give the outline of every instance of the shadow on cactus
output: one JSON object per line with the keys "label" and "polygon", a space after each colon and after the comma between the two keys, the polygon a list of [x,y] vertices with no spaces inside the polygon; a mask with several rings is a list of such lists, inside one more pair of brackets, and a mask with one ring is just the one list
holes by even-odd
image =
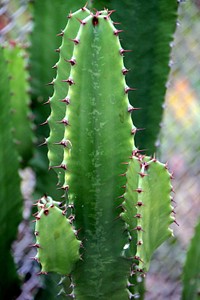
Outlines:
{"label": "shadow on cactus", "polygon": [[118,38],[120,32],[110,18],[112,11],[97,11],[94,15],[85,7],[70,15],[67,27],[61,32],[62,44],[59,50],[60,58],[55,67],[57,71],[57,76],[52,82],[54,86],[54,94],[48,101],[52,111],[47,121],[50,128],[50,135],[47,141],[50,166],[57,172],[60,184],[66,199],[66,204],[57,202],[48,197],[43,197],[37,202],[38,210],[36,217],[36,242],[34,246],[39,249],[36,256],[42,267],[41,273],[56,272],[62,275],[70,276],[72,283],[70,296],[76,299],[111,299],[120,300],[133,298],[136,291],[137,282],[136,278],[138,274],[144,276],[148,270],[151,257],[155,249],[173,233],[168,227],[174,220],[171,194],[172,188],[170,180],[171,176],[166,165],[160,163],[155,158],[147,157],[141,154],[134,144],[134,136],[138,129],[132,124],[131,113],[138,109],[131,106],[128,99],[128,93],[134,89],[126,85],[125,76],[128,71],[123,62],[123,56],[127,50],[123,49]]}

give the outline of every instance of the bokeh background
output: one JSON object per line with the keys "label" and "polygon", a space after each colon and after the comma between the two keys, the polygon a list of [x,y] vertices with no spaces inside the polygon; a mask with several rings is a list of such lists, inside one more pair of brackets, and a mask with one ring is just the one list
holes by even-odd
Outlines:
{"label": "bokeh background", "polygon": [[[175,237],[169,240],[160,247],[154,255],[150,270],[146,277],[146,286],[147,290],[145,300],[180,299],[182,290],[181,277],[182,270],[184,263],[187,249],[194,231],[194,227],[200,215],[200,104],[200,0],[188,0],[186,1],[180,1],[178,16],[177,26],[172,47],[171,59],[169,63],[171,67],[170,75],[166,85],[168,89],[166,94],[165,109],[160,134],[157,141],[158,151],[161,160],[168,163],[171,170],[174,174],[173,184],[175,192],[174,196],[176,211],[176,217],[178,224],[173,224],[174,234]],[[23,293],[17,300],[25,300],[33,299],[33,295],[42,284],[36,275],[37,267],[29,258],[33,254],[28,246],[32,241],[32,236],[29,225],[29,219],[31,214],[32,200],[32,192],[34,189],[35,180],[33,171],[29,168],[21,171],[21,176],[23,180],[22,187],[25,201],[24,218],[24,222],[20,225],[18,239],[13,246],[13,250],[20,275],[26,274],[26,278],[23,289]],[[11,0],[0,0],[0,44],[6,40],[15,39],[19,40],[28,45],[29,43],[29,34],[32,28],[30,1],[24,0],[19,1]]]}

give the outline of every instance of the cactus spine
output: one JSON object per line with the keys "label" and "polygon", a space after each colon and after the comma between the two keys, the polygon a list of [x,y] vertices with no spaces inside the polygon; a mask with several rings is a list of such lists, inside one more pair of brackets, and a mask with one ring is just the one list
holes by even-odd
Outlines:
{"label": "cactus spine", "polygon": [[[171,216],[170,195],[170,175],[166,167],[153,159],[143,157],[135,147],[133,138],[137,130],[131,121],[131,112],[136,109],[130,105],[128,98],[128,92],[132,90],[126,83],[124,75],[128,72],[123,63],[123,55],[126,51],[121,46],[118,36],[120,31],[115,28],[110,18],[112,11],[97,12],[90,15],[84,19],[74,20],[81,25],[76,36],[72,36],[73,50],[72,57],[68,59],[68,44],[63,38],[62,53],[57,69],[66,69],[65,55],[71,66],[70,74],[55,87],[54,96],[62,84],[63,88],[61,100],[66,103],[66,107],[53,96],[57,105],[51,107],[51,116],[58,116],[61,104],[65,112],[63,120],[54,120],[59,122],[54,134],[58,131],[57,147],[49,147],[50,166],[64,170],[64,183],[62,187],[67,193],[67,201],[68,215],[73,213],[75,219],[74,224],[83,243],[82,259],[77,262],[72,272],[75,287],[72,296],[78,299],[112,299],[119,300],[131,298],[132,294],[128,289],[128,276],[137,272],[136,264],[140,270],[147,272],[152,252],[170,235],[169,226],[173,220]],[[60,157],[61,153],[58,147],[64,147],[63,158],[55,167],[53,157]],[[41,250],[47,255],[48,248],[44,238],[42,238],[43,246]],[[77,14],[70,14],[70,22],[75,18]],[[45,255],[43,255],[43,266],[45,263]],[[37,219],[36,226],[41,222]],[[42,225],[39,232],[44,230]],[[66,71],[66,77],[70,71]],[[50,125],[51,131],[54,125]],[[50,133],[50,141],[53,133]]]}

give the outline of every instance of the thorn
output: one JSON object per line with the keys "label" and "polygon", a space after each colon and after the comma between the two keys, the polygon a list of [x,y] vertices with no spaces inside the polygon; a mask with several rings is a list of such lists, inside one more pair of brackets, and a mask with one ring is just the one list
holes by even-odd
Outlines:
{"label": "thorn", "polygon": [[124,194],[117,197],[119,199],[124,198]]}
{"label": "thorn", "polygon": [[138,89],[134,88],[131,88],[127,86],[127,88],[126,86],[124,90],[126,94],[130,91],[134,91]]}
{"label": "thorn", "polygon": [[122,48],[121,47],[120,51],[119,51],[121,56],[125,55],[123,54],[127,52],[132,52],[132,50],[126,50]]}
{"label": "thorn", "polygon": [[35,243],[36,244],[31,244],[30,247],[32,247],[41,248],[39,244]]}
{"label": "thorn", "polygon": [[87,9],[88,2],[85,3],[87,4],[83,5],[85,6],[81,8],[83,12],[84,11]]}
{"label": "thorn", "polygon": [[112,13],[116,12],[116,10],[110,10],[112,11],[108,11],[108,15],[106,17],[110,18],[108,17],[110,17]]}
{"label": "thorn", "polygon": [[46,105],[50,103],[51,96],[50,98],[49,96],[49,98],[45,103],[44,101],[43,105]]}
{"label": "thorn", "polygon": [[85,24],[87,23],[82,20],[78,18],[76,18],[80,23],[80,24],[84,26],[85,25],[87,25]]}
{"label": "thorn", "polygon": [[133,229],[131,230],[143,231],[144,233],[144,231],[141,226],[137,225],[139,226],[137,226]]}
{"label": "thorn", "polygon": [[70,78],[66,79],[68,80],[62,80],[62,82],[67,82],[70,86],[76,83]]}
{"label": "thorn", "polygon": [[128,112],[131,113],[131,112],[136,110],[140,110],[142,108],[136,108],[131,105],[129,105],[128,108]]}
{"label": "thorn", "polygon": [[48,273],[44,271],[41,271],[37,273],[38,277],[40,275],[47,275]]}
{"label": "thorn", "polygon": [[67,119],[63,118],[61,121],[57,121],[57,123],[60,123],[65,125],[65,126],[69,125],[69,121]]}
{"label": "thorn", "polygon": [[64,31],[62,29],[61,31],[58,35],[57,33],[57,36],[61,36],[61,38],[64,34]]}
{"label": "thorn", "polygon": [[122,74],[125,75],[129,72],[129,70],[125,68],[122,69]]}
{"label": "thorn", "polygon": [[141,193],[145,191],[140,188],[138,188],[132,191],[136,191],[137,193]]}
{"label": "thorn", "polygon": [[74,42],[75,45],[77,45],[81,42],[76,38],[74,39],[68,39],[73,42]]}
{"label": "thorn", "polygon": [[38,145],[39,147],[45,145],[47,145],[47,139],[45,138],[43,143],[42,143]]}
{"label": "thorn", "polygon": [[69,185],[64,185],[66,186],[62,185],[64,186],[57,188],[57,190],[61,189],[67,191],[69,190]]}
{"label": "thorn", "polygon": [[120,164],[129,165],[129,162],[123,162]]}
{"label": "thorn", "polygon": [[139,240],[136,244],[137,245],[142,245],[143,243],[143,242]]}
{"label": "thorn", "polygon": [[56,145],[62,145],[65,149],[67,147],[69,143],[71,144],[69,140],[63,140],[61,141],[53,144]]}
{"label": "thorn", "polygon": [[53,69],[57,69],[57,63],[51,68]]}
{"label": "thorn", "polygon": [[143,262],[139,256],[134,256],[134,259],[139,261]]}
{"label": "thorn", "polygon": [[60,53],[60,48],[56,48],[58,49],[55,49],[55,53],[56,52]]}
{"label": "thorn", "polygon": [[143,178],[146,176],[148,176],[148,174],[141,172],[137,173]]}
{"label": "thorn", "polygon": [[138,214],[134,215],[134,218],[138,218],[138,219],[143,217],[140,215],[142,214]]}
{"label": "thorn", "polygon": [[60,100],[62,102],[68,104],[66,105],[70,104],[70,100],[69,97],[65,97],[64,99]]}
{"label": "thorn", "polygon": [[173,221],[178,227],[179,225],[179,224],[174,218],[174,221]]}
{"label": "thorn", "polygon": [[117,28],[114,32],[114,35],[116,36],[120,35],[118,34],[122,32],[125,30],[117,30]]}
{"label": "thorn", "polygon": [[135,134],[137,131],[141,131],[146,129],[144,128],[135,128],[135,127],[131,130],[131,134]]}
{"label": "thorn", "polygon": [[73,67],[76,63],[75,59],[71,58],[70,60],[65,59],[65,61],[69,63],[70,63]]}
{"label": "thorn", "polygon": [[138,201],[136,205],[134,205],[140,207],[145,205],[140,201]]}
{"label": "thorn", "polygon": [[47,85],[54,85],[55,79],[52,80],[52,81],[46,84]]}
{"label": "thorn", "polygon": [[54,166],[50,167],[54,169],[55,168],[61,168],[65,170],[67,170],[67,166],[65,164],[61,164],[57,166]]}
{"label": "thorn", "polygon": [[113,25],[121,25],[121,22],[113,22]]}
{"label": "thorn", "polygon": [[43,123],[39,124],[39,126],[43,126],[47,124],[48,124],[48,120],[44,121]]}
{"label": "thorn", "polygon": [[40,263],[39,259],[36,257],[30,257],[30,259],[35,261],[39,263]]}
{"label": "thorn", "polygon": [[126,173],[121,173],[123,174],[119,174],[119,176],[126,176]]}
{"label": "thorn", "polygon": [[69,15],[67,17],[68,19],[72,18],[72,12],[70,11]]}

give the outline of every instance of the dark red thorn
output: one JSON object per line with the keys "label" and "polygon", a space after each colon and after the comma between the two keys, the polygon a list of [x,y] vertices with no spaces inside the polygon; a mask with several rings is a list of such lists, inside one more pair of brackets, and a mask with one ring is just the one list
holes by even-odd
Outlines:
{"label": "dark red thorn", "polygon": [[124,198],[124,194],[117,197],[119,199]]}
{"label": "dark red thorn", "polygon": [[73,42],[74,42],[75,45],[77,45],[81,42],[79,40],[75,38],[76,39],[68,39]]}
{"label": "dark red thorn", "polygon": [[64,31],[63,30],[58,34],[57,35],[57,36],[61,36],[61,38],[64,34]]}
{"label": "dark red thorn", "polygon": [[38,212],[35,213],[31,215],[34,217],[35,217],[39,214],[38,213]]}
{"label": "dark red thorn", "polygon": [[131,230],[143,231],[144,233],[144,231],[141,226],[137,225],[139,226],[137,226],[133,229]]}
{"label": "dark red thorn", "polygon": [[55,79],[52,80],[52,81],[46,84],[47,85],[54,85]]}
{"label": "dark red thorn", "polygon": [[143,242],[139,240],[136,244],[137,245],[142,245],[143,243]]}
{"label": "dark red thorn", "polygon": [[61,141],[53,144],[56,145],[60,145],[64,147],[65,148],[68,146],[69,142],[68,140],[63,140]]}
{"label": "dark red thorn", "polygon": [[44,101],[43,105],[46,105],[50,103],[50,98],[51,100],[50,96],[49,98],[45,103]]}
{"label": "dark red thorn", "polygon": [[32,247],[40,248],[42,247],[38,244],[36,243],[29,246]]}
{"label": "dark red thorn", "polygon": [[65,97],[64,99],[60,100],[62,102],[68,104],[66,105],[70,104],[70,100],[69,97]]}
{"label": "dark red thorn", "polygon": [[47,140],[45,138],[44,142],[38,145],[39,147],[42,146],[47,145]]}
{"label": "dark red thorn", "polygon": [[134,205],[140,207],[145,205],[140,201],[138,201],[136,205]]}
{"label": "dark red thorn", "polygon": [[57,69],[57,63],[51,68],[53,69]]}
{"label": "dark red thorn", "polygon": [[44,121],[43,123],[39,124],[39,126],[43,126],[48,124],[48,120]]}
{"label": "dark red thorn", "polygon": [[63,186],[56,189],[58,190],[63,190],[68,191],[69,189],[69,185],[65,185],[67,186]]}
{"label": "dark red thorn", "polygon": [[51,167],[52,169],[57,168],[61,168],[65,170],[67,170],[67,166],[65,164],[61,164],[57,166],[53,166]]}
{"label": "dark red thorn", "polygon": [[88,2],[85,3],[87,4],[83,5],[85,6],[81,8],[83,12],[84,11],[87,9]]}
{"label": "dark red thorn", "polygon": [[55,53],[56,52],[60,53],[60,48],[56,48],[58,49],[55,49]]}
{"label": "dark red thorn", "polygon": [[133,216],[135,217],[133,218],[138,218],[138,219],[142,217],[141,214],[137,214]]}
{"label": "dark red thorn", "polygon": [[173,221],[178,227],[179,225],[179,224],[174,218],[174,221]]}
{"label": "dark red thorn", "polygon": [[132,50],[126,50],[122,48],[123,49],[120,49],[119,53],[120,51],[120,55],[122,55],[123,57],[124,53],[128,52],[132,52]]}
{"label": "dark red thorn", "polygon": [[82,20],[78,18],[76,18],[80,23],[80,24],[84,26],[85,25],[87,25],[85,24],[87,23]]}
{"label": "dark red thorn", "polygon": [[120,35],[118,34],[124,31],[122,30],[117,30],[117,28],[114,32],[114,35],[116,36]]}
{"label": "dark red thorn", "polygon": [[113,22],[113,25],[121,25],[121,23],[119,22]]}
{"label": "dark red thorn", "polygon": [[121,188],[126,188],[126,185],[122,185],[124,186],[121,186]]}
{"label": "dark red thorn", "polygon": [[175,193],[174,189],[175,188],[171,187],[171,192]]}
{"label": "dark red thorn", "polygon": [[129,91],[134,91],[138,89],[135,88],[125,87],[124,92],[125,90],[126,95]]}
{"label": "dark red thorn", "polygon": [[45,209],[44,211],[44,215],[46,215],[46,217],[49,213],[49,209]]}
{"label": "dark red thorn", "polygon": [[170,197],[171,202],[177,203],[176,202],[173,197]]}
{"label": "dark red thorn", "polygon": [[136,110],[140,110],[142,108],[136,108],[131,105],[129,105],[128,108],[128,112],[131,113],[131,112]]}
{"label": "dark red thorn", "polygon": [[65,61],[69,63],[70,63],[73,67],[76,63],[75,59],[71,58],[70,60],[66,60],[65,58]]}
{"label": "dark red thorn", "polygon": [[148,176],[148,174],[141,172],[137,173],[143,178],[146,176]]}
{"label": "dark red thorn", "polygon": [[36,231],[34,232],[35,236],[38,236],[40,234],[38,233],[40,232]]}
{"label": "dark red thorn", "polygon": [[69,121],[68,120],[64,118],[65,119],[61,119],[63,120],[56,122],[59,123],[66,125],[65,126],[69,125]]}
{"label": "dark red thorn", "polygon": [[38,277],[40,275],[47,275],[49,273],[42,271],[41,271],[37,273]]}
{"label": "dark red thorn", "polygon": [[141,193],[145,191],[140,188],[138,188],[132,191],[136,191],[137,193]]}
{"label": "dark red thorn", "polygon": [[125,68],[122,69],[122,74],[125,75],[129,72],[129,70]]}
{"label": "dark red thorn", "polygon": [[177,213],[173,210],[172,209],[171,213],[175,214]]}
{"label": "dark red thorn", "polygon": [[62,80],[62,82],[67,82],[70,86],[76,83],[70,78],[66,79],[68,80]]}
{"label": "dark red thorn", "polygon": [[123,208],[124,210],[123,205],[122,203],[116,207],[116,209]]}
{"label": "dark red thorn", "polygon": [[139,256],[134,256],[134,259],[139,261],[143,262]]}
{"label": "dark red thorn", "polygon": [[110,10],[112,11],[108,11],[108,13],[107,17],[110,17],[112,13],[116,12],[116,10]]}

